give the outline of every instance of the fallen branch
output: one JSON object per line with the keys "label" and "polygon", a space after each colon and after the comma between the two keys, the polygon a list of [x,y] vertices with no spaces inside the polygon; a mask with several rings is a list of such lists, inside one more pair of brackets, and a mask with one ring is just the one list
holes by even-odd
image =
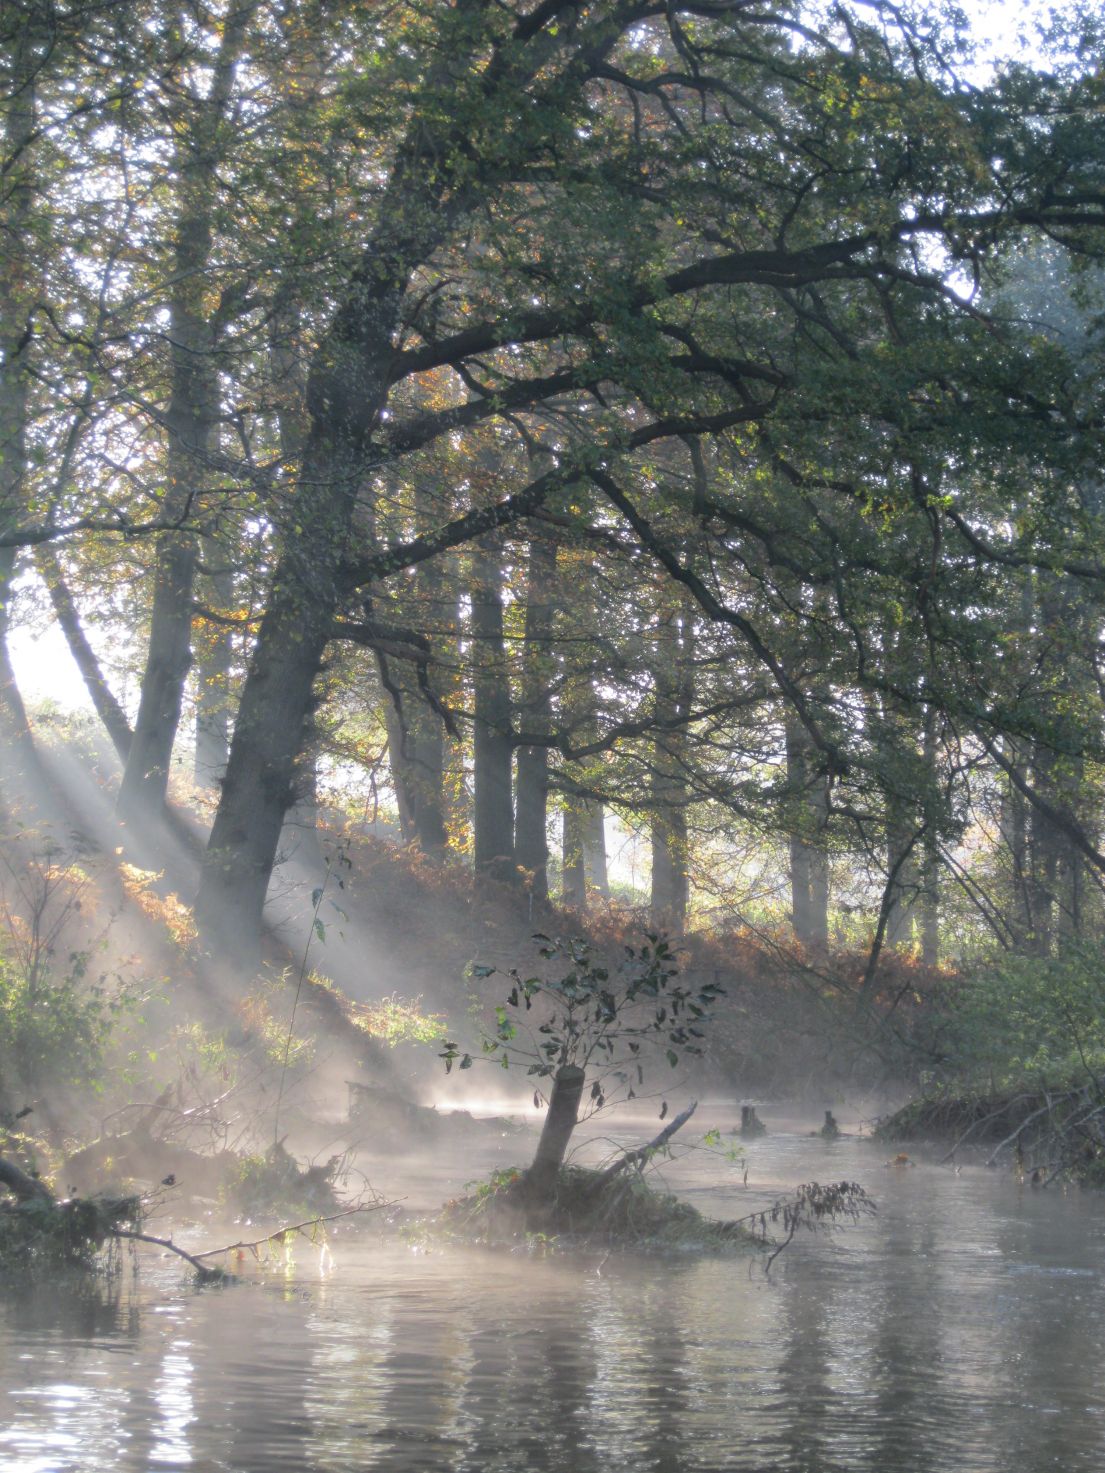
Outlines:
{"label": "fallen branch", "polygon": [[302,1222],[280,1228],[265,1236],[252,1241],[240,1241],[193,1255],[197,1260],[238,1251],[256,1251],[263,1246],[284,1239],[290,1235],[298,1235],[310,1228],[316,1227],[357,1214],[380,1210],[397,1205],[397,1199],[393,1201],[376,1200],[366,1203],[359,1203],[329,1215],[310,1218]]}
{"label": "fallen branch", "polygon": [[689,1107],[678,1115],[652,1140],[645,1145],[623,1154],[620,1158],[611,1165],[598,1173],[593,1186],[594,1191],[599,1191],[622,1171],[648,1159],[657,1151],[664,1147],[674,1135],[691,1117],[696,1111],[698,1101],[693,1101]]}
{"label": "fallen branch", "polygon": [[221,1268],[209,1268],[202,1260],[235,1252],[256,1251],[265,1245],[285,1240],[289,1235],[297,1235],[330,1222],[364,1212],[380,1210],[397,1204],[390,1201],[375,1200],[368,1203],[357,1203],[339,1212],[325,1216],[311,1218],[298,1223],[280,1227],[269,1234],[254,1240],[237,1242],[191,1254],[183,1249],[170,1238],[164,1238],[134,1230],[113,1229],[111,1236],[157,1246],[182,1258],[192,1266],[202,1282],[217,1281],[235,1277],[230,1272]]}
{"label": "fallen branch", "polygon": [[177,1255],[189,1263],[195,1270],[202,1282],[228,1277],[223,1270],[209,1268],[200,1262],[198,1257],[190,1254],[169,1239],[162,1238],[139,1231],[115,1228],[110,1232],[113,1238],[137,1241],[160,1247]]}

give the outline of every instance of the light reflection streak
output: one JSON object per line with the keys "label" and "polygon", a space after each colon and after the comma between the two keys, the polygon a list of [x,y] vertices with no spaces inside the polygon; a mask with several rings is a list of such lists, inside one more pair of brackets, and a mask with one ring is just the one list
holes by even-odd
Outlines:
{"label": "light reflection streak", "polygon": [[186,1430],[195,1419],[192,1385],[194,1366],[186,1353],[190,1348],[189,1341],[173,1341],[163,1358],[161,1373],[156,1383],[153,1395],[162,1417],[161,1427],[154,1429],[155,1442],[150,1454],[151,1463],[185,1466],[194,1462]]}

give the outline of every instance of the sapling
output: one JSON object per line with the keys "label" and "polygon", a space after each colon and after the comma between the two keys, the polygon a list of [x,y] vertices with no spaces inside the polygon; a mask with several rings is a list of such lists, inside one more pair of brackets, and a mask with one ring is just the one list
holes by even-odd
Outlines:
{"label": "sapling", "polygon": [[[502,975],[509,986],[503,1002],[495,1008],[495,1029],[482,1038],[481,1055],[505,1068],[518,1065],[539,1084],[533,1099],[537,1107],[545,1096],[540,1081],[549,1081],[548,1111],[533,1163],[526,1174],[527,1195],[536,1203],[550,1200],[585,1098],[594,1111],[616,1100],[633,1100],[644,1083],[649,1052],[660,1050],[670,1067],[676,1068],[683,1056],[701,1054],[711,1007],[723,990],[713,982],[690,987],[678,981],[679,974],[668,940],[650,932],[640,947],[626,946],[620,963],[612,969],[582,937],[564,941],[536,935],[542,959],[559,963],[562,974],[551,979],[476,964],[470,973],[478,978]],[[447,1067],[471,1068],[474,1057],[449,1040],[440,1055]],[[662,1120],[668,1111],[666,1101],[659,1112]]]}

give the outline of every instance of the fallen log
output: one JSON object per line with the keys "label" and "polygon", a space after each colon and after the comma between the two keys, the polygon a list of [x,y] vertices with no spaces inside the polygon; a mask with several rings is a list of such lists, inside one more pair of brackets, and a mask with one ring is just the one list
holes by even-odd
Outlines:
{"label": "fallen log", "polygon": [[42,1202],[52,1204],[55,1199],[40,1179],[25,1172],[14,1163],[0,1156],[0,1184],[6,1186],[20,1202]]}

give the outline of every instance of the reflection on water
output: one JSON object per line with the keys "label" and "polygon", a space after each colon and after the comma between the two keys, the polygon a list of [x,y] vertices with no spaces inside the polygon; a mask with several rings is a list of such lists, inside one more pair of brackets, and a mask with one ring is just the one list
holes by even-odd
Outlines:
{"label": "reflection on water", "polygon": [[420,1255],[396,1243],[338,1245],[334,1273],[319,1281],[305,1248],[299,1280],[199,1291],[155,1258],[116,1284],[9,1293],[0,1304],[0,1466],[8,1473],[126,1473],[146,1469],[274,1473],[294,1470],[480,1473],[737,1470],[843,1473],[1087,1470],[1105,1466],[1105,1198],[1032,1192],[983,1169],[887,1171],[870,1144],[775,1134],[750,1147],[750,1190],[718,1181],[710,1163],[684,1165],[671,1177],[704,1211],[731,1217],[761,1204],[755,1184],[855,1178],[878,1198],[879,1217],[832,1238],[798,1241],[767,1278],[742,1259],[590,1257],[539,1260],[453,1249]]}

